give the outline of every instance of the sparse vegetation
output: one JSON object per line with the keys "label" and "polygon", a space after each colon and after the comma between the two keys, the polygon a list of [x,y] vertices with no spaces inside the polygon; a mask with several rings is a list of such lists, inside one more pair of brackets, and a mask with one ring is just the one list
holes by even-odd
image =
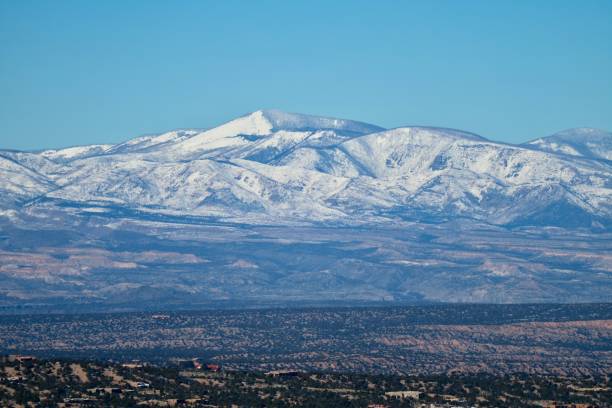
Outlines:
{"label": "sparse vegetation", "polygon": [[138,359],[161,364],[172,358],[201,358],[237,370],[253,370],[298,369],[304,371],[325,371],[412,375],[449,372],[505,374],[519,372],[561,375],[605,374],[612,371],[612,304],[584,304],[580,305],[439,305],[400,307],[281,309],[186,312],[0,316],[0,353],[34,354],[42,357],[95,358],[123,361]]}
{"label": "sparse vegetation", "polygon": [[570,403],[596,407],[608,406],[612,403],[611,378],[604,376],[585,376],[579,377],[520,375],[495,376],[487,374],[468,375],[394,376],[320,372],[313,373],[283,372],[272,375],[260,372],[226,371],[213,372],[200,369],[184,369],[171,365],[122,364],[100,361],[54,360],[17,361],[14,357],[5,357],[0,365],[0,403],[6,407],[27,406],[47,407],[160,406],[315,407],[437,407],[459,406],[550,407]]}

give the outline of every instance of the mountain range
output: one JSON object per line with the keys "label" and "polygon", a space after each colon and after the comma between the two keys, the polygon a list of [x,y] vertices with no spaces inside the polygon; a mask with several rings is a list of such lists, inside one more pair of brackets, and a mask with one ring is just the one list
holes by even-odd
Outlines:
{"label": "mountain range", "polygon": [[[570,295],[577,301],[599,300],[611,286],[610,233],[612,229],[612,133],[590,128],[571,129],[518,145],[495,142],[469,132],[443,128],[416,126],[388,129],[361,122],[261,109],[211,129],[186,129],[135,138],[119,144],[94,145],[39,151],[0,150],[0,271],[6,278],[0,297],[9,306],[41,298],[116,301],[109,293],[132,293],[152,301],[172,293],[196,293],[208,299],[340,300],[517,301],[547,301]],[[447,258],[461,240],[476,237],[498,237],[500,243],[536,241],[548,249],[525,257],[515,254],[498,266],[484,247],[480,253],[475,246],[466,264]],[[476,284],[460,296],[450,288],[457,282],[419,280],[418,272],[432,267],[413,250],[437,258],[429,260],[446,273],[462,266],[467,271],[461,278],[486,268],[492,269],[503,291],[495,294],[489,281],[486,291]],[[94,271],[153,271],[169,259],[205,289],[166,277],[154,283],[124,275],[124,281],[93,284]],[[503,284],[515,275],[533,274],[543,264],[546,270],[588,274],[590,284],[577,291],[562,275]],[[119,253],[141,253],[125,247],[134,244],[124,237],[129,232],[162,249],[141,263]],[[184,248],[202,248],[203,232],[214,242],[234,242],[221,251],[235,256],[215,265],[209,250],[195,250],[183,258]],[[542,260],[557,250],[563,245],[581,244],[584,253],[565,263],[558,258],[553,266]],[[289,271],[279,259],[287,256],[283,242],[293,245],[308,267],[305,272],[295,265]],[[361,253],[352,264],[345,245],[361,250],[375,242],[379,260],[365,264]],[[382,242],[391,237],[410,241],[410,256],[389,253],[405,251]],[[210,268],[222,275],[204,284],[197,280]],[[328,242],[327,248],[319,252],[304,248]],[[349,277],[331,276],[346,269],[354,273]],[[335,287],[334,293],[320,294],[321,287]],[[267,261],[261,259],[261,253],[275,253]],[[66,276],[79,277],[65,286]],[[32,267],[35,252],[41,261]],[[165,236],[168,242],[150,242]],[[326,257],[325,267],[316,261]],[[98,261],[89,259],[96,250]],[[587,291],[591,284],[600,288]]]}
{"label": "mountain range", "polygon": [[4,209],[15,209],[47,203],[90,206],[99,211],[109,211],[116,207],[174,215],[209,216],[248,223],[308,222],[370,223],[401,219],[447,219],[451,217],[467,217],[498,225],[530,224],[568,226],[609,226],[612,215],[612,134],[592,129],[573,129],[520,145],[497,143],[467,132],[431,127],[405,127],[388,130],[360,122],[270,111],[258,111],[208,130],[183,130],[136,138],[116,145],[96,145],[38,152],[0,152],[0,174]]}

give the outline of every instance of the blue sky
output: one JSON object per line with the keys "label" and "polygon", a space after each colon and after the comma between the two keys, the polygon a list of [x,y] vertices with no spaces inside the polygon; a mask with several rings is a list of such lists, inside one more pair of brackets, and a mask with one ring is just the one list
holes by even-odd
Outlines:
{"label": "blue sky", "polygon": [[389,127],[416,124],[461,128],[499,141],[520,142],[571,127],[588,126],[612,130],[612,1],[290,1],[26,1],[0,0],[0,148],[31,149],[119,141],[143,134],[187,127],[209,127],[254,110],[265,108],[357,119]]}

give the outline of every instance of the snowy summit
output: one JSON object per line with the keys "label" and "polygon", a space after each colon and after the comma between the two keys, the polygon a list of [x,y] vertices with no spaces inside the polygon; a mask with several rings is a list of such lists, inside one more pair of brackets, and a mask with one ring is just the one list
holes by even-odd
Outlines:
{"label": "snowy summit", "polygon": [[258,223],[300,222],[383,223],[398,219],[436,220],[462,217],[499,225],[611,226],[612,216],[611,133],[586,128],[574,129],[519,145],[497,143],[468,132],[434,127],[405,127],[388,130],[364,122],[283,112],[276,110],[259,110],[207,130],[187,129],[136,138],[116,145],[96,145],[31,153],[6,151],[0,153],[0,173],[4,210],[18,211],[27,207],[29,212],[38,206],[71,206],[98,207],[104,211],[117,208],[193,217],[214,217],[231,221]]}

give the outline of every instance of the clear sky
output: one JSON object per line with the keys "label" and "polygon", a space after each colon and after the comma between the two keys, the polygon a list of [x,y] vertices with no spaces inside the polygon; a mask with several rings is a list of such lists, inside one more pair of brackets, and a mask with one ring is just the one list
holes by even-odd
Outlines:
{"label": "clear sky", "polygon": [[120,141],[143,134],[188,127],[209,127],[262,107],[356,119],[388,127],[407,125],[432,125],[465,129],[495,140],[520,142],[571,127],[589,126],[612,130],[612,0],[544,1],[229,1],[61,1],[0,0],[0,148],[32,149]]}

